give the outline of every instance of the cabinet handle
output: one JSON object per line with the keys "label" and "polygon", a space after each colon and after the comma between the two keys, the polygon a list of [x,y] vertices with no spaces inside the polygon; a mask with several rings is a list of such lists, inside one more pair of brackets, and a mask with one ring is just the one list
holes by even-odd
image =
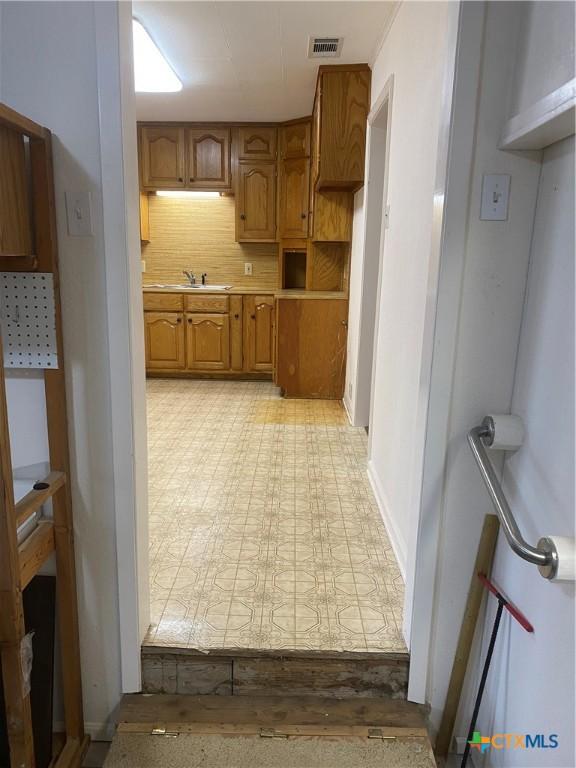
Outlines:
{"label": "cabinet handle", "polygon": [[192,182],[194,182],[195,178],[194,180],[194,177],[190,177],[189,181]]}
{"label": "cabinet handle", "polygon": [[240,214],[240,219],[242,220],[246,220],[246,215],[244,214]]}
{"label": "cabinet handle", "polygon": [[179,182],[183,182],[183,178],[182,177],[178,177],[178,180]]}
{"label": "cabinet handle", "polygon": [[307,214],[305,212],[301,213],[301,219],[305,219],[307,218]]}
{"label": "cabinet handle", "polygon": [[177,323],[181,323],[182,321],[183,320],[179,317],[178,319],[177,317]]}
{"label": "cabinet handle", "polygon": [[251,314],[251,319],[255,320],[255,314]]}
{"label": "cabinet handle", "polygon": [[237,313],[235,313],[234,316],[235,319],[239,319],[239,314]]}
{"label": "cabinet handle", "polygon": [[191,318],[188,318],[188,323],[191,324],[193,323],[191,322],[193,322]]}

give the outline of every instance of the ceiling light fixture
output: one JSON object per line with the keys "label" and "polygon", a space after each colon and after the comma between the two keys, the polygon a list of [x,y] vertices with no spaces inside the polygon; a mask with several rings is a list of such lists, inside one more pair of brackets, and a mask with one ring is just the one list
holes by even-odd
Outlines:
{"label": "ceiling light fixture", "polygon": [[133,39],[135,86],[135,92],[177,92],[182,90],[183,85],[157,46],[141,23],[134,17],[133,22]]}
{"label": "ceiling light fixture", "polygon": [[217,191],[197,191],[175,190],[162,190],[156,192],[157,196],[175,198],[216,198],[221,196],[221,193]]}

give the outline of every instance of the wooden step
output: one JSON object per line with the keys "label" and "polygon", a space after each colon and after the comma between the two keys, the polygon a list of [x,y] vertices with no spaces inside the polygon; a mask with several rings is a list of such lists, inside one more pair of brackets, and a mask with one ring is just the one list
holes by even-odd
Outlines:
{"label": "wooden step", "polygon": [[426,726],[425,708],[408,702],[379,698],[337,698],[290,696],[205,696],[132,694],[124,696],[120,708],[117,732],[105,764],[106,768],[152,768],[159,765],[169,765],[173,768],[221,768],[225,765],[237,768],[311,768],[358,768],[379,768],[386,765],[408,768],[436,768]]}
{"label": "wooden step", "polygon": [[320,652],[244,652],[240,650],[220,655],[204,654],[188,649],[170,649],[147,646],[142,649],[142,689],[144,693],[234,696],[273,696],[382,697],[394,700],[406,700],[408,679],[409,654],[324,654]]}
{"label": "wooden step", "polygon": [[426,710],[424,706],[405,701],[380,698],[342,698],[311,696],[278,696],[273,698],[266,696],[227,697],[212,696],[125,694],[122,699],[118,719],[118,729],[122,731],[146,731],[149,727],[162,726],[168,730],[196,732],[232,732],[239,728],[252,728],[257,730],[269,728],[281,731],[297,728],[342,730],[348,728],[397,728],[408,729],[415,734],[426,728]]}

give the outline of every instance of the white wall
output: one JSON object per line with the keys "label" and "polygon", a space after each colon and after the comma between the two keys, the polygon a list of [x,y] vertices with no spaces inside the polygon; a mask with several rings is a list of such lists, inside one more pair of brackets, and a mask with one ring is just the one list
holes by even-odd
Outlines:
{"label": "white wall", "polygon": [[[416,428],[425,307],[431,246],[438,141],[451,9],[449,3],[409,2],[401,5],[373,66],[371,106],[378,101],[387,82],[393,77],[393,89],[387,199],[391,211],[380,271],[379,314],[377,318],[369,450],[369,472],[401,569],[405,574],[416,467],[418,463]],[[351,313],[349,325],[349,357],[346,396],[353,403],[359,374],[355,369],[360,331],[357,281],[362,278],[362,268],[358,261],[367,255],[353,246],[351,281]],[[365,233],[356,229],[354,237],[363,242]],[[362,215],[357,210],[356,217],[362,223]],[[370,252],[369,259],[379,256]]]}
{"label": "white wall", "polygon": [[[528,281],[511,409],[523,418],[527,437],[521,450],[507,460],[504,475],[504,489],[527,541],[534,543],[543,535],[551,534],[574,537],[574,252],[574,136],[545,149],[539,191]],[[493,569],[493,578],[505,587],[507,596],[521,608],[535,627],[534,634],[527,634],[508,617],[504,620],[479,722],[482,731],[559,734],[559,749],[503,753],[492,751],[487,757],[486,766],[514,766],[518,768],[539,768],[576,765],[574,742],[575,703],[574,699],[575,591],[573,583],[554,584],[542,579],[536,568],[523,562],[500,539]],[[494,613],[492,602],[485,621],[483,644],[485,649]]]}
{"label": "white wall", "polygon": [[[567,317],[573,312],[573,276],[566,273],[573,256],[573,209],[565,173],[571,158],[551,159],[549,172],[544,168],[541,196],[546,185],[559,188],[546,196],[549,209],[543,216],[540,208],[533,239],[534,216],[542,161],[540,152],[502,152],[497,149],[501,131],[520,92],[526,105],[542,97],[532,60],[519,69],[516,51],[552,49],[566,45],[564,30],[555,41],[549,30],[562,27],[553,17],[558,13],[566,24],[565,7],[558,4],[488,3],[486,13],[468,201],[465,244],[459,259],[463,276],[447,299],[457,308],[455,327],[436,329],[436,349],[450,345],[456,329],[451,369],[432,373],[446,385],[430,410],[447,403],[445,461],[441,473],[427,480],[439,503],[439,542],[434,594],[434,624],[430,646],[428,692],[433,727],[439,724],[483,517],[493,509],[466,442],[466,432],[487,413],[517,410],[526,417],[531,435],[519,454],[507,462],[506,487],[520,524],[530,542],[548,533],[568,534],[573,515],[573,449],[570,444],[574,410],[567,408],[566,399],[573,400],[572,359],[561,363],[565,343],[573,349],[573,329]],[[573,617],[569,610],[574,589],[545,583],[534,567],[522,562],[500,541],[494,574],[501,586],[537,626],[535,636],[528,637],[506,620],[499,643],[503,653],[493,671],[481,725],[485,732],[565,732],[564,744],[573,738],[569,725],[573,719],[573,676],[571,672]],[[486,222],[479,219],[482,174],[489,172],[510,173],[512,181],[508,221]],[[491,754],[495,765],[536,766],[573,766],[571,752],[518,753],[512,750]],[[479,681],[477,655],[467,678],[471,689]],[[536,433],[543,421],[554,436],[551,444]],[[531,244],[533,248],[528,298],[524,306]],[[545,253],[539,253],[539,226],[546,239]],[[470,715],[470,689],[461,715]],[[559,74],[549,77],[550,87],[557,87]],[[460,719],[457,734],[465,735],[464,719]],[[446,221],[447,233],[461,221]],[[423,514],[430,514],[426,505],[434,495],[424,499]]]}
{"label": "white wall", "polygon": [[348,333],[347,340],[347,357],[344,402],[351,423],[355,426],[367,426],[368,422],[361,424],[356,412],[356,382],[358,374],[359,338],[359,331],[361,322],[363,285],[363,255],[365,216],[364,199],[364,189],[360,189],[354,196],[354,207],[350,265]]}
{"label": "white wall", "polygon": [[[71,447],[72,480],[85,715],[88,730],[96,737],[105,735],[107,723],[121,695],[120,628],[117,561],[130,561],[133,551],[116,552],[117,515],[126,517],[135,514],[128,487],[124,487],[126,506],[118,509],[119,483],[132,484],[133,478],[118,472],[122,465],[113,429],[122,430],[121,420],[132,407],[129,400],[122,414],[117,410],[118,383],[111,387],[111,363],[118,359],[118,339],[123,338],[126,322],[109,327],[109,311],[115,308],[127,314],[126,265],[127,242],[122,157],[122,129],[120,118],[119,11],[117,3],[67,2],[42,2],[34,3],[3,3],[0,48],[0,97],[2,101],[53,131],[56,208],[59,243],[63,321]],[[93,237],[75,238],[67,236],[64,190],[88,190],[91,196]],[[29,407],[41,413],[39,380],[9,378],[10,405],[24,415]],[[19,417],[11,422],[11,434],[19,463],[28,463]],[[132,430],[129,421],[124,434],[124,458],[133,463]],[[140,352],[137,342],[133,351],[125,344],[123,366]],[[45,439],[30,430],[30,446],[45,445]],[[107,40],[105,64],[102,57],[102,40]],[[110,349],[110,338],[117,337],[116,349]],[[110,297],[116,297],[114,307],[109,306]],[[134,223],[132,238],[138,241]]]}

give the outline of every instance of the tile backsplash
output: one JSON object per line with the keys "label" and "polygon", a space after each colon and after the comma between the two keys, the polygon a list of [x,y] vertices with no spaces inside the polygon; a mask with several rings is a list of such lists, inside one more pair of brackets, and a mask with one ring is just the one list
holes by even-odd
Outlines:
{"label": "tile backsplash", "polygon": [[[151,193],[149,200],[150,242],[142,245],[142,256],[146,264],[146,270],[143,274],[143,285],[158,283],[178,283],[185,280],[182,274],[183,269],[191,270],[199,279],[203,272],[207,272],[209,284],[227,283],[240,288],[275,289],[278,285],[278,246],[274,244],[240,244],[235,241],[235,202],[233,197],[203,198],[194,199],[161,197]],[[252,262],[253,276],[244,276],[244,262]]]}

